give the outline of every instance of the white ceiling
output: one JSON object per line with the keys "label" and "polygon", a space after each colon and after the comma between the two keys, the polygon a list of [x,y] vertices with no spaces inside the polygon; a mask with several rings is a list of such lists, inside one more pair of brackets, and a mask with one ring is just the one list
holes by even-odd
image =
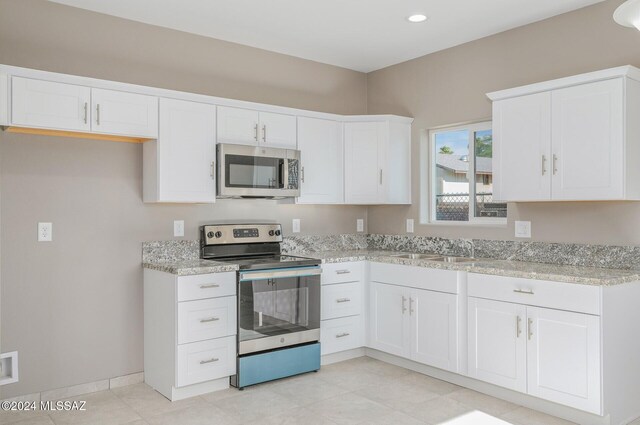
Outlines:
{"label": "white ceiling", "polygon": [[[220,39],[364,72],[368,72],[526,24],[602,1],[598,0],[107,0],[49,0],[55,2],[155,25]],[[421,13],[430,17],[425,23],[411,24],[405,18],[414,13]]]}

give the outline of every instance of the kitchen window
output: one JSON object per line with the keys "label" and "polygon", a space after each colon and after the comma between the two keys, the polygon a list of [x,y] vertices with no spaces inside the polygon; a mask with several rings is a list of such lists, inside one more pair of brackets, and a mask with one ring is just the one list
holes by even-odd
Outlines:
{"label": "kitchen window", "polygon": [[423,222],[437,223],[506,224],[507,204],[493,201],[493,185],[492,134],[491,121],[460,126],[443,128],[430,131],[428,137],[428,153],[423,151],[427,158],[426,164],[429,171],[423,180],[427,189],[423,194],[428,196],[428,213],[423,215]]}

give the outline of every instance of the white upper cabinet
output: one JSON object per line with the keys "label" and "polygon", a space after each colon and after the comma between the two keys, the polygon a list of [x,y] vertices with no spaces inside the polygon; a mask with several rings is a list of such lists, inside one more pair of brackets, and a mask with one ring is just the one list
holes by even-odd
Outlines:
{"label": "white upper cabinet", "polygon": [[97,133],[154,138],[158,136],[158,97],[112,90],[92,89],[91,94],[92,113],[91,130]]}
{"label": "white upper cabinet", "polygon": [[298,148],[301,152],[301,166],[300,170],[301,190],[301,196],[297,199],[297,203],[312,204],[335,204],[344,203],[344,163],[343,158],[344,152],[342,132],[342,124],[338,122],[329,120],[305,117],[298,117],[297,130]]}
{"label": "white upper cabinet", "polygon": [[248,109],[220,106],[218,110],[218,122],[217,143],[224,143],[243,144],[269,147],[296,148],[296,117],[292,115],[257,111]]}
{"label": "white upper cabinet", "polygon": [[246,109],[222,106],[218,106],[217,111],[217,121],[218,125],[217,132],[217,143],[230,143],[252,145],[258,145],[259,137],[259,115],[258,111]]}
{"label": "white upper cabinet", "polygon": [[493,163],[496,171],[494,181],[494,198],[502,200],[551,200],[551,192],[551,96],[550,92],[545,92],[493,102]]}
{"label": "white upper cabinet", "polygon": [[[553,198],[559,200],[593,200],[620,199],[624,198],[624,111],[623,78],[617,79],[585,84],[553,91],[551,108],[552,161],[553,184],[552,189]],[[629,142],[638,143],[638,139]]]}
{"label": "white upper cabinet", "polygon": [[85,132],[90,130],[91,88],[83,86],[59,83],[19,77],[11,77],[11,124],[16,126],[44,128],[58,130],[81,131]]}
{"label": "white upper cabinet", "polygon": [[345,164],[345,203],[350,204],[411,204],[411,123],[397,121],[390,119],[381,119],[376,121],[354,122],[344,123]]}
{"label": "white upper cabinet", "polygon": [[493,117],[495,198],[502,201],[541,201],[640,200],[640,169],[637,165],[640,160],[640,120],[635,118],[640,114],[640,70],[627,66],[488,94],[493,101]]}
{"label": "white upper cabinet", "polygon": [[267,112],[260,112],[259,116],[260,120],[261,140],[261,145],[268,147],[275,147],[292,149],[296,149],[296,116],[290,115]]}
{"label": "white upper cabinet", "polygon": [[216,109],[214,105],[163,98],[160,101],[160,131],[157,141],[147,142],[143,146],[144,202],[173,202],[214,203],[216,198],[215,165],[215,143]]}

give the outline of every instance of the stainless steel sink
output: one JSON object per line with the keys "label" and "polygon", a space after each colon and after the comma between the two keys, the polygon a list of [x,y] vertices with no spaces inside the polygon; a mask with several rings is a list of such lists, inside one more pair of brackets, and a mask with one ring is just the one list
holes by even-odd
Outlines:
{"label": "stainless steel sink", "polygon": [[404,254],[398,254],[394,255],[394,257],[407,259],[424,259],[429,260],[437,258],[441,258],[441,256],[437,254],[430,254],[410,253],[406,253]]}
{"label": "stainless steel sink", "polygon": [[442,256],[444,257],[439,257],[431,259],[431,261],[434,261],[450,263],[459,263],[474,262],[478,261],[476,258],[468,257]]}

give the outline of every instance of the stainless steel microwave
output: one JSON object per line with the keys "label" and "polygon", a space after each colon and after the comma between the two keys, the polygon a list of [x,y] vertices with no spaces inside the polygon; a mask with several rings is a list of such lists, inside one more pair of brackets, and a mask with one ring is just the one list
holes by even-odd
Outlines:
{"label": "stainless steel microwave", "polygon": [[283,198],[300,196],[299,181],[300,151],[296,150],[232,144],[217,144],[217,180],[218,184],[217,197],[222,198]]}

